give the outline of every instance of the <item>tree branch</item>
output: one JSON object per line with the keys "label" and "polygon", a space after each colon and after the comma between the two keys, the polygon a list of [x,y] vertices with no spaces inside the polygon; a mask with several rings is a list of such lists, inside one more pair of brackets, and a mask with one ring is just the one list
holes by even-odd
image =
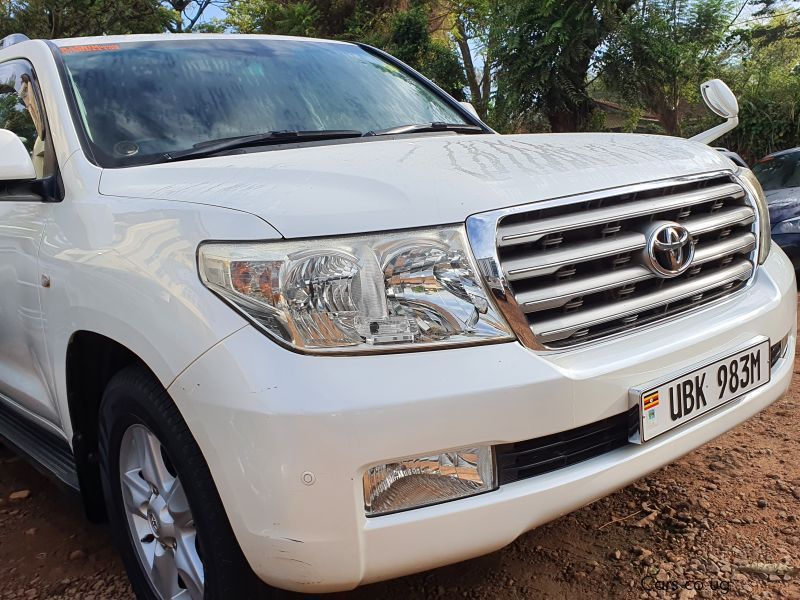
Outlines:
{"label": "tree branch", "polygon": [[194,17],[190,19],[185,29],[187,31],[191,31],[197,23],[206,9],[211,3],[211,0],[199,0],[197,12]]}

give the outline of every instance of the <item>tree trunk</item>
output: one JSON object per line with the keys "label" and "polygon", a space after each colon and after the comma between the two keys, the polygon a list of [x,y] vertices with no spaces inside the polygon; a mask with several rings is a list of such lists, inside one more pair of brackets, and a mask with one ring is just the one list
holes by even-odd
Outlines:
{"label": "tree trunk", "polygon": [[494,58],[494,52],[496,37],[491,28],[488,31],[484,61],[484,67],[480,84],[482,91],[482,100],[481,105],[477,109],[481,118],[485,119],[488,115],[491,96],[492,70]]}
{"label": "tree trunk", "polygon": [[470,99],[473,104],[480,113],[480,107],[483,106],[483,101],[481,88],[478,82],[476,71],[469,46],[467,33],[463,22],[460,18],[456,20],[458,34],[457,41],[462,58],[470,91]]}
{"label": "tree trunk", "polygon": [[584,131],[588,125],[593,106],[586,90],[585,78],[588,72],[593,50],[586,46],[581,57],[569,73],[561,74],[567,82],[554,82],[546,95],[545,112],[553,132],[571,132]]}
{"label": "tree trunk", "polygon": [[489,106],[489,101],[491,93],[491,69],[490,56],[487,51],[481,83],[482,94],[481,95],[481,103],[476,108],[482,119],[487,118]]}
{"label": "tree trunk", "polygon": [[660,123],[668,135],[680,137],[682,133],[680,121],[680,116],[679,103],[670,101],[661,90],[656,86],[647,89],[647,95],[651,99],[650,106],[653,106],[658,117]]}
{"label": "tree trunk", "polygon": [[569,132],[577,132],[585,130],[589,122],[589,115],[591,114],[590,105],[586,102],[581,106],[576,106],[572,109],[548,110],[546,113],[552,133]]}
{"label": "tree trunk", "polygon": [[682,136],[682,132],[678,110],[674,108],[667,108],[658,112],[659,121],[668,135],[680,137]]}

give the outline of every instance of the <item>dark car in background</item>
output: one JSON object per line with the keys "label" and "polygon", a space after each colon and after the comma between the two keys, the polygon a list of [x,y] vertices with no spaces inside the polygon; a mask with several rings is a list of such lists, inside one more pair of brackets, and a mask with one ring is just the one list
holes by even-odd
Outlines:
{"label": "dark car in background", "polygon": [[786,253],[791,259],[796,269],[800,267],[800,147],[767,155],[754,165],[753,170],[762,186],[767,198],[772,228],[772,238]]}

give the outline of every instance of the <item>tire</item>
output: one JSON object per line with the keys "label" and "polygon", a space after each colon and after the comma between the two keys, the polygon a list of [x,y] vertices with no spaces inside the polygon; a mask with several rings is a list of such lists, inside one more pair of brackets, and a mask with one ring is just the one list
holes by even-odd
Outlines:
{"label": "tire", "polygon": [[113,535],[137,598],[144,600],[164,600],[175,597],[181,600],[248,598],[274,598],[272,591],[256,577],[250,568],[235,538],[206,462],[188,427],[166,391],[152,374],[141,366],[126,367],[112,378],[104,393],[99,413],[99,455],[104,494]]}

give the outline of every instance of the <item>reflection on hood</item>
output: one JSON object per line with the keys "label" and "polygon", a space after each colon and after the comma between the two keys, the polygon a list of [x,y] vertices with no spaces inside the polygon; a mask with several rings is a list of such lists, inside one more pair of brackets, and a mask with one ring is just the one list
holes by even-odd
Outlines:
{"label": "reflection on hood", "polygon": [[770,220],[773,226],[790,218],[800,216],[800,187],[794,187],[767,191],[765,194],[769,208]]}

